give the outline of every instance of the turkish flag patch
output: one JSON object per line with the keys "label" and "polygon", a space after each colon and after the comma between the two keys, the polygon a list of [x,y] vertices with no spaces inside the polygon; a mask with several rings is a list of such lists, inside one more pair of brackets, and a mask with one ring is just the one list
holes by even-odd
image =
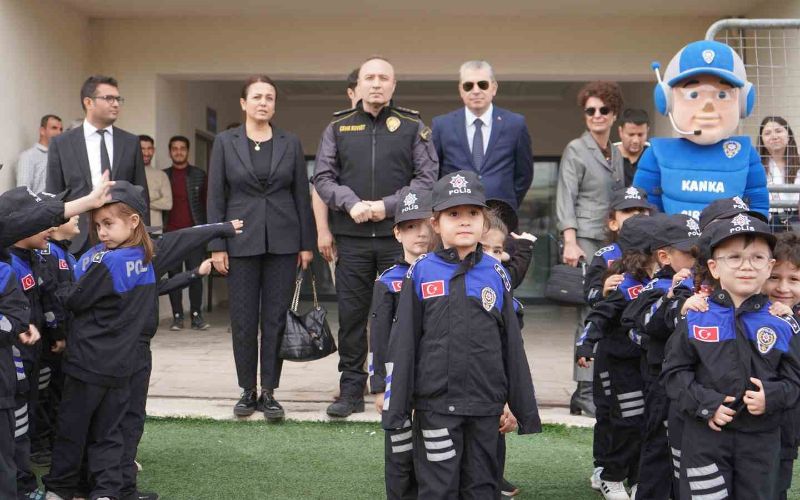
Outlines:
{"label": "turkish flag patch", "polygon": [[392,288],[394,292],[400,292],[402,287],[402,280],[393,280],[391,283]]}
{"label": "turkish flag patch", "polygon": [[22,277],[20,281],[23,288],[23,290],[27,291],[35,286],[35,280],[31,274],[29,274],[23,277]]}
{"label": "turkish flag patch", "polygon": [[693,335],[694,339],[704,342],[719,342],[719,327],[715,326],[703,326],[693,325]]}
{"label": "turkish flag patch", "polygon": [[436,280],[438,281],[424,282],[421,285],[422,296],[424,300],[433,297],[444,296],[445,292],[444,284],[444,280]]}
{"label": "turkish flag patch", "polygon": [[636,299],[644,287],[644,286],[640,284],[635,286],[628,288],[627,292],[629,296],[630,299],[632,300]]}
{"label": "turkish flag patch", "polygon": [[64,270],[69,270],[69,268],[67,262],[63,259],[59,259],[59,269]]}

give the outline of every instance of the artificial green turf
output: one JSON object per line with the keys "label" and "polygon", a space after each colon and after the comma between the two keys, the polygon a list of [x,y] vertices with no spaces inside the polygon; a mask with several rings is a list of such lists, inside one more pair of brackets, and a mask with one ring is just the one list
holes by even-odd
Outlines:
{"label": "artificial green turf", "polygon": [[[223,422],[206,420],[148,419],[138,457],[144,468],[139,477],[140,490],[158,491],[164,500],[183,499],[344,499],[349,500],[385,498],[383,480],[383,434],[378,424],[341,422],[325,423],[291,421],[277,425],[260,422]],[[522,488],[521,499],[599,499],[601,495],[589,489],[588,478],[592,470],[592,429],[547,425],[543,433],[531,436],[508,435],[506,477]],[[800,475],[795,468],[795,484],[800,484]]]}

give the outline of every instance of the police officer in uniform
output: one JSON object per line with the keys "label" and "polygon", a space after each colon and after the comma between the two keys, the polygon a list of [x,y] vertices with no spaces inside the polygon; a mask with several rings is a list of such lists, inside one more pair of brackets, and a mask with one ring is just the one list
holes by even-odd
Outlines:
{"label": "police officer in uniform", "polygon": [[422,123],[418,112],[394,106],[391,99],[396,85],[394,69],[386,59],[373,56],[360,66],[358,87],[362,100],[352,109],[335,113],[334,118],[323,133],[317,156],[313,181],[317,192],[331,211],[331,228],[336,241],[338,256],[335,278],[340,318],[339,345],[340,397],[326,410],[330,416],[345,417],[364,410],[363,396],[367,378],[364,366],[367,354],[366,326],[375,276],[392,265],[402,250],[392,234],[392,215],[398,202],[398,190],[409,185],[414,189],[430,189],[438,175],[438,163],[429,128]]}

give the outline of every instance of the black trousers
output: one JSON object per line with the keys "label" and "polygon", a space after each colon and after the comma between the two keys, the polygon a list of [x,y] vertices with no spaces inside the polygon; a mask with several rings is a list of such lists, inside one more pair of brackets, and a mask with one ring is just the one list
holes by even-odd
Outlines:
{"label": "black trousers", "polygon": [[412,424],[409,419],[402,429],[385,431],[385,483],[387,500],[417,500],[417,484],[414,470]]}
{"label": "black trousers", "polygon": [[637,498],[643,499],[666,500],[673,498],[672,491],[673,467],[672,458],[667,435],[669,408],[669,399],[666,394],[665,388],[656,380],[649,384],[645,402],[645,419],[643,432],[639,466],[639,485],[637,491]]}
{"label": "black trousers", "polygon": [[684,414],[677,409],[677,405],[670,401],[668,409],[668,423],[667,432],[672,462],[673,477],[671,478],[672,482],[672,490],[677,496],[680,491],[680,474],[682,454],[682,448],[684,421]]}
{"label": "black trousers", "polygon": [[[174,269],[169,271],[169,277],[175,276],[185,270],[191,270],[197,268],[206,257],[206,251],[202,247],[188,252],[184,261]],[[189,286],[190,310],[192,313],[201,311],[202,306],[203,284],[203,279],[192,280]],[[183,316],[184,312],[183,307],[182,294],[183,290],[179,289],[171,292],[169,294],[173,315],[179,315]]]}
{"label": "black trousers", "polygon": [[52,458],[50,473],[42,478],[47,490],[66,498],[71,498],[81,486],[81,471],[85,452],[92,484],[91,498],[107,496],[119,499],[121,484],[120,466],[123,449],[121,423],[127,409],[129,386],[112,388],[87,383],[66,374]]}
{"label": "black trousers", "polygon": [[16,466],[16,489],[20,495],[28,493],[37,489],[37,480],[31,464],[30,458],[31,450],[30,427],[31,416],[29,412],[29,406],[25,394],[18,394],[16,398],[16,407],[14,411],[14,459]]}
{"label": "black trousers", "polygon": [[457,416],[417,410],[414,416],[414,459],[419,498],[429,500],[447,499],[478,500],[499,499],[501,475],[498,462],[499,416]]}
{"label": "black trousers", "polygon": [[143,433],[146,415],[146,403],[149,387],[149,382],[152,369],[152,356],[149,344],[141,342],[136,347],[136,358],[134,372],[130,381],[130,390],[129,403],[121,424],[121,430],[123,441],[123,449],[121,462],[122,486],[120,491],[123,499],[136,492],[137,482],[137,468],[135,462],[139,444]]}
{"label": "black trousers", "polygon": [[63,373],[61,369],[61,355],[55,356],[42,356],[38,382],[38,402],[34,425],[36,434],[32,436],[32,453],[51,450],[54,437],[58,411],[63,387]]}
{"label": "black trousers", "polygon": [[595,467],[605,467],[606,456],[610,447],[611,431],[611,384],[606,350],[604,340],[601,339],[597,344],[593,365],[593,375],[592,379],[593,389],[593,398],[596,410],[595,415],[596,420],[593,431],[593,455]]}
{"label": "black trousers", "polygon": [[[297,254],[271,254],[267,253],[258,256],[229,258],[229,270],[228,281],[233,350],[239,385],[242,389],[248,390],[257,388],[257,375],[260,359],[260,378],[262,390],[273,390],[279,386],[282,362],[278,355],[281,337],[285,328],[287,312],[290,306],[295,283]],[[259,325],[261,334],[259,347]]]}
{"label": "black trousers", "polygon": [[720,432],[710,429],[706,421],[700,419],[686,418],[684,422],[680,482],[681,498],[696,498],[703,495],[717,495],[723,499],[723,492],[730,498],[754,500],[771,500],[776,498],[776,485],[779,462],[780,440],[780,429],[776,428],[763,432],[744,432],[725,428]]}
{"label": "black trousers", "polygon": [[644,420],[644,391],[639,358],[617,358],[609,354],[608,363],[611,386],[610,438],[609,447],[605,456],[605,462],[601,478],[607,481],[622,481],[627,478],[630,485],[638,482],[638,470],[641,445],[641,432]]}
{"label": "black trousers", "polygon": [[394,237],[360,237],[336,236],[338,258],[335,274],[339,316],[338,350],[339,354],[340,388],[342,396],[361,400],[366,385],[367,373],[364,368],[368,349],[366,327],[375,279],[381,273],[396,262],[402,251],[401,247]]}
{"label": "black trousers", "polygon": [[17,486],[15,454],[15,441],[14,437],[15,425],[14,408],[4,408],[0,410],[0,498],[9,499],[13,499],[17,498]]}

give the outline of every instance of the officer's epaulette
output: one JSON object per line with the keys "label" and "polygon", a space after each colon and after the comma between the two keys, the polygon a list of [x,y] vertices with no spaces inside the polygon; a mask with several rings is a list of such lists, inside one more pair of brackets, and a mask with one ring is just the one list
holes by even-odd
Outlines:
{"label": "officer's epaulette", "polygon": [[95,254],[92,258],[92,262],[96,263],[100,263],[103,259],[104,255],[108,253],[107,249],[106,251],[100,251]]}
{"label": "officer's epaulette", "polygon": [[407,272],[406,275],[407,278],[411,278],[416,264],[422,260],[427,257],[427,253],[421,255],[412,263]]}
{"label": "officer's epaulette", "polygon": [[800,333],[800,325],[797,321],[795,317],[791,315],[783,315],[778,317],[790,325],[790,326],[794,335]]}
{"label": "officer's epaulette", "polygon": [[42,255],[50,255],[51,253],[51,244],[53,243],[48,243],[47,247],[44,249],[39,250],[39,254]]}
{"label": "officer's epaulette", "polygon": [[401,113],[403,113],[413,115],[418,118],[420,117],[420,112],[412,109],[399,106],[392,106],[393,109]]}
{"label": "officer's epaulette", "polygon": [[333,113],[334,118],[335,117],[339,117],[353,112],[357,110],[357,108],[347,108],[349,109],[340,110]]}
{"label": "officer's epaulette", "polygon": [[611,245],[604,247],[596,251],[594,255],[599,257],[615,249],[617,247],[614,245]]}
{"label": "officer's epaulette", "polygon": [[511,292],[511,284],[507,274],[503,266],[498,263],[497,262],[494,266],[495,271],[499,274],[502,280],[507,291]]}
{"label": "officer's epaulette", "polygon": [[397,268],[398,265],[396,264],[391,266],[382,272],[376,279],[376,281],[377,281],[381,280],[384,276],[392,270],[396,268]]}

